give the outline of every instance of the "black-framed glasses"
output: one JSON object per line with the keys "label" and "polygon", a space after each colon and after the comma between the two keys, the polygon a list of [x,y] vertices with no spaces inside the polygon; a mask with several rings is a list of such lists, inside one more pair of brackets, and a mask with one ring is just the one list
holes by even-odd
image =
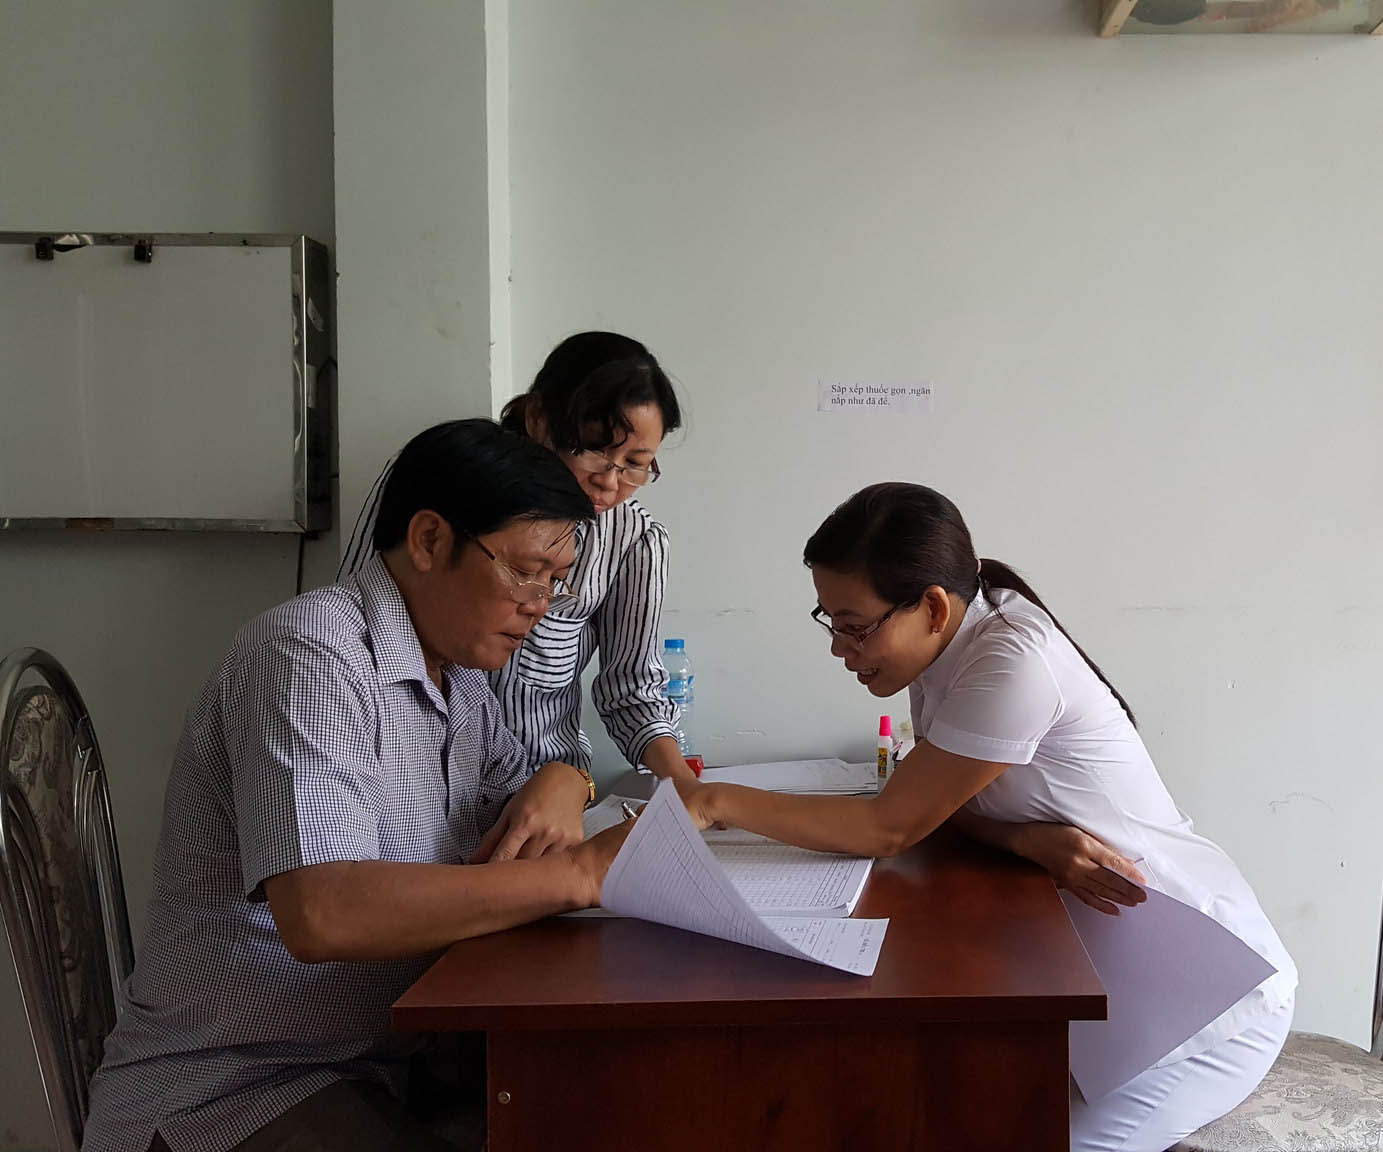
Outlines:
{"label": "black-framed glasses", "polygon": [[833,624],[823,608],[819,604],[811,611],[811,618],[829,634],[833,641],[838,638],[856,647],[860,647],[894,615],[899,609],[905,606],[906,602],[900,602],[889,609],[870,624],[858,627],[838,627]]}
{"label": "black-framed glasses", "polygon": [[577,595],[567,582],[554,576],[550,583],[528,579],[501,560],[476,536],[470,536],[476,545],[492,562],[500,572],[508,589],[510,598],[516,603],[528,605],[545,599],[548,609],[567,607],[576,601]]}
{"label": "black-framed glasses", "polygon": [[602,452],[595,450],[576,450],[571,453],[573,461],[584,472],[591,474],[602,474],[612,470],[616,472],[618,481],[630,487],[639,487],[657,481],[661,474],[656,459],[652,460],[645,466],[621,465],[611,460]]}

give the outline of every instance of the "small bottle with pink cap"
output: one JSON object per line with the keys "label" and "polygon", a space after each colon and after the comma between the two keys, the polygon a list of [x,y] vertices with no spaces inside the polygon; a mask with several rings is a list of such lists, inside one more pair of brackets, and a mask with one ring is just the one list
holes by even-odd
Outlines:
{"label": "small bottle with pink cap", "polygon": [[890,773],[894,746],[893,742],[891,716],[885,715],[880,717],[877,747],[877,771],[878,786],[881,791]]}

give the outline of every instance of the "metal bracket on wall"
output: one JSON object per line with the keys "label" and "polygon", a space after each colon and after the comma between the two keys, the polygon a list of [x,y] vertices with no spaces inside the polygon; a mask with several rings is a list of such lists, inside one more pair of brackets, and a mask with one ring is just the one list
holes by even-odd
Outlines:
{"label": "metal bracket on wall", "polygon": [[52,261],[57,253],[65,252],[92,245],[94,241],[92,234],[65,234],[61,235],[41,235],[34,240],[35,257],[42,261]]}

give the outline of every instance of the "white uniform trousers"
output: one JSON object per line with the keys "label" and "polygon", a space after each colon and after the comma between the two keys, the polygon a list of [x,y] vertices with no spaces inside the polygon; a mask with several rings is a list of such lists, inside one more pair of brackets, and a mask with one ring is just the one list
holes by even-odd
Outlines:
{"label": "white uniform trousers", "polygon": [[1243,1101],[1263,1079],[1283,1047],[1293,1019],[1294,999],[1280,1009],[1259,1019],[1253,1026],[1201,1053],[1162,1067],[1152,1067],[1119,1089],[1092,1104],[1087,1104],[1073,1085],[1071,1091],[1071,1152],[1163,1152],[1206,1124],[1226,1114]]}

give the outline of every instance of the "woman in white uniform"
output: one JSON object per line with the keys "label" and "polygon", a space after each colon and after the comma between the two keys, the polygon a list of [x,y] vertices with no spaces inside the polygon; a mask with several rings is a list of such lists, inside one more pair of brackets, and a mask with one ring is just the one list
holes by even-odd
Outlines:
{"label": "woman in white uniform", "polygon": [[950,819],[973,836],[1030,857],[1090,905],[1111,913],[1144,897],[1131,880],[1141,881],[1204,911],[1274,965],[1278,972],[1175,1050],[1109,1095],[1088,1103],[1072,1090],[1072,1152],[1161,1152],[1242,1101],[1272,1065],[1291,1027],[1296,969],[1245,879],[1222,849],[1193,831],[1162,782],[1122,698],[1021,579],[1003,563],[978,559],[961,514],[947,498],[926,487],[892,482],[864,489],[834,511],[808,542],[804,553],[819,599],[812,616],[830,634],[831,650],[872,694],[885,699],[908,687],[918,743],[876,797],[812,797],[781,795],[733,785],[678,782],[692,815],[704,824],[720,822],[812,849],[881,857],[898,853]]}
{"label": "woman in white uniform", "polygon": [[[577,526],[576,557],[568,579],[576,595],[554,600],[505,667],[489,676],[506,724],[524,747],[534,767],[557,760],[589,772],[593,752],[581,726],[582,672],[598,651],[601,667],[592,684],[593,702],[614,742],[633,765],[642,763],[659,776],[691,776],[674,735],[677,708],[662,695],[666,677],[657,646],[668,564],[669,534],[634,498],[641,487],[658,479],[657,452],[665,436],[681,425],[680,407],[671,382],[651,352],[639,341],[616,333],[593,331],[567,337],[549,354],[529,390],[507,403],[500,420],[505,428],[526,435],[554,451],[573,473],[595,506],[596,522]],[[338,578],[357,572],[375,552],[373,537],[378,503],[393,462],[389,462],[374,485],[357,520]]]}

